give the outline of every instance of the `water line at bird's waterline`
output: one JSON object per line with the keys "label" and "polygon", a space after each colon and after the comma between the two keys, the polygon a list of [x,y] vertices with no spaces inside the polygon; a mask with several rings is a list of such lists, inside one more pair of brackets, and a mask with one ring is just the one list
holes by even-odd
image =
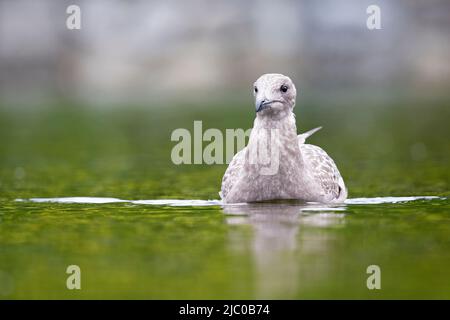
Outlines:
{"label": "water line at bird's waterline", "polygon": [[[251,203],[231,204],[223,204],[222,200],[174,199],[135,200],[126,200],[117,198],[105,197],[60,197],[56,198],[42,198],[16,199],[17,202],[28,201],[37,203],[41,203],[94,204],[123,203],[127,203],[143,205],[172,206],[190,206],[194,207],[199,206],[242,206],[251,205]],[[289,203],[293,205],[299,205],[312,211],[315,210],[341,210],[347,205],[362,205],[385,204],[392,204],[408,202],[420,200],[431,200],[446,199],[445,197],[431,196],[406,196],[402,197],[382,197],[360,198],[353,198],[347,199],[343,204],[322,204],[311,202],[288,201],[284,203]],[[261,202],[263,203],[270,204],[270,202]]]}

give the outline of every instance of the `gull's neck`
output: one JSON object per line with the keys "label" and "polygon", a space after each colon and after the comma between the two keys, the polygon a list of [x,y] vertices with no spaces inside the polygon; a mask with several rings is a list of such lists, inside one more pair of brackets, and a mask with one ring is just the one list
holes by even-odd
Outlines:
{"label": "gull's neck", "polygon": [[289,165],[285,159],[290,159],[293,163],[297,163],[297,165],[302,162],[301,158],[294,113],[291,110],[281,117],[272,117],[268,115],[261,116],[257,115],[250,137],[248,145],[252,147],[259,147],[261,144],[265,146],[274,144],[273,146],[279,150],[279,156],[284,160],[279,163]]}
{"label": "gull's neck", "polygon": [[[242,184],[240,190],[253,190],[250,197],[254,201],[258,201],[266,199],[296,199],[298,196],[297,191],[299,183],[302,179],[303,162],[299,147],[294,114],[290,110],[282,117],[273,118],[271,114],[257,115],[254,124],[246,150],[246,160],[243,167],[243,173],[240,183]],[[256,161],[249,160],[256,154]],[[235,195],[239,199],[240,195]]]}
{"label": "gull's neck", "polygon": [[295,117],[294,113],[290,110],[284,111],[277,113],[268,114],[264,115],[258,114],[255,119],[253,129],[279,129],[283,134],[292,135],[297,137],[297,131],[296,126]]}

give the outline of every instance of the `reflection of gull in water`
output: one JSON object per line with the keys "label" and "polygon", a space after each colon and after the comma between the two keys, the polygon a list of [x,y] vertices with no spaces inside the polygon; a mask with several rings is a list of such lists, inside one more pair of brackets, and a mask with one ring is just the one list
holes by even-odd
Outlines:
{"label": "reflection of gull in water", "polygon": [[[300,212],[297,206],[283,205],[255,204],[243,206],[224,206],[224,213],[238,216],[228,216],[226,221],[230,224],[246,224],[250,225],[255,229],[255,233],[258,237],[258,241],[253,243],[255,252],[262,252],[270,250],[295,249],[295,236],[298,231],[298,217]],[[245,217],[241,214],[247,214]]]}
{"label": "reflection of gull in water", "polygon": [[[306,254],[326,251],[331,235],[327,233],[322,234],[312,233],[305,230],[300,231],[301,226],[316,227],[325,227],[343,223],[344,214],[331,212],[345,210],[341,205],[336,207],[310,204],[286,203],[257,203],[244,205],[227,205],[222,208],[227,215],[226,220],[228,224],[237,225],[251,225],[254,231],[251,243],[251,249],[255,264],[257,278],[256,283],[256,298],[287,298],[294,297],[301,286],[300,277],[302,265],[308,261],[301,261]],[[236,242],[234,238],[242,239],[237,231],[233,229],[230,233],[230,240],[236,249]],[[316,275],[320,276],[321,272],[320,268],[314,268]]]}

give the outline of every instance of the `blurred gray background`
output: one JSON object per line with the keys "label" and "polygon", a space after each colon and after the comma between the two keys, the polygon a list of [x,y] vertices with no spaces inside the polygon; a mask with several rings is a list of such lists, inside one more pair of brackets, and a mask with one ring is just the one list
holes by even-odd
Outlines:
{"label": "blurred gray background", "polygon": [[[138,1],[98,0],[91,1],[21,0],[1,0],[0,5],[0,100],[3,104],[32,106],[44,104],[55,99],[63,99],[101,106],[124,106],[130,104],[159,105],[181,100],[201,103],[215,100],[249,97],[253,81],[264,72],[279,72],[291,76],[306,98],[344,100],[363,97],[369,100],[448,96],[450,69],[450,1],[429,1],[409,0],[387,1],[336,0],[332,1],[229,1]],[[71,3],[81,6],[82,30],[67,30],[66,25],[66,9]],[[381,30],[368,30],[366,26],[366,9],[371,3],[381,7]]]}

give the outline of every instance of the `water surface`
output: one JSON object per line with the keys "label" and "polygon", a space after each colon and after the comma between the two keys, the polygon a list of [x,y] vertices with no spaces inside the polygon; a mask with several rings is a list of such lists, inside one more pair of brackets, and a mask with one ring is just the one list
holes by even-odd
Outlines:
{"label": "water surface", "polygon": [[[157,112],[141,109],[87,111],[79,106],[60,105],[33,113],[27,112],[0,110],[0,298],[143,298],[244,298],[450,298],[450,280],[449,149],[448,106],[438,105],[427,104],[427,108],[393,105],[363,113],[358,106],[332,110],[313,105],[305,106],[297,117],[302,131],[322,124],[325,128],[310,141],[324,147],[335,159],[349,188],[350,198],[346,203],[332,206],[291,202],[282,202],[224,206],[216,199],[225,165],[176,166],[170,162],[171,130],[182,127],[191,128],[193,120],[203,119],[205,127],[227,128],[250,127],[252,115],[246,110],[212,106],[210,110],[181,108]],[[80,266],[82,274],[82,290],[66,290],[66,267],[73,264]],[[368,290],[366,285],[368,265],[379,265],[382,273],[382,290]]]}

